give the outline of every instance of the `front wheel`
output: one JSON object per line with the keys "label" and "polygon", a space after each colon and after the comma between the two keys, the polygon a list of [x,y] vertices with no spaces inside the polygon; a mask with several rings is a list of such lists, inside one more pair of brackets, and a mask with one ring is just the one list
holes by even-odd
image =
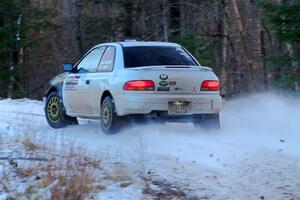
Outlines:
{"label": "front wheel", "polygon": [[122,122],[121,118],[116,114],[114,104],[112,98],[108,96],[109,97],[105,97],[101,105],[100,114],[100,119],[101,127],[104,133],[108,134],[112,134],[118,132],[121,127],[122,123]]}
{"label": "front wheel", "polygon": [[46,118],[48,123],[51,127],[56,129],[61,128],[67,125],[73,125],[78,124],[77,118],[68,116],[65,113],[63,105],[57,92],[52,92],[47,98],[45,108],[45,112]]}
{"label": "front wheel", "polygon": [[211,114],[195,115],[193,118],[193,122],[195,127],[200,127],[206,129],[215,129],[219,130],[221,128],[220,123],[219,113],[217,114]]}

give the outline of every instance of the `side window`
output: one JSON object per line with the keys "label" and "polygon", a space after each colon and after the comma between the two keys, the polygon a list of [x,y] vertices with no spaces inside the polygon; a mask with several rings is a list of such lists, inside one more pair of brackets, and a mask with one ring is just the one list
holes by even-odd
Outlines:
{"label": "side window", "polygon": [[98,68],[98,71],[103,72],[109,72],[113,71],[114,64],[115,52],[115,47],[113,47],[109,46],[111,47],[107,47],[107,49],[106,49],[104,54],[103,55]]}
{"label": "side window", "polygon": [[79,72],[96,72],[98,65],[103,53],[104,53],[105,47],[100,47],[93,50],[81,60],[81,61],[77,66],[77,70],[78,68]]}

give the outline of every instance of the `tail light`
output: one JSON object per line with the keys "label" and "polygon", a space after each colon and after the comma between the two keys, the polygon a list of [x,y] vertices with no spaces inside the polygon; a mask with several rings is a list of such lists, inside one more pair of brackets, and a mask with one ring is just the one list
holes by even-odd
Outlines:
{"label": "tail light", "polygon": [[204,91],[219,91],[220,89],[220,85],[219,81],[213,80],[206,80],[202,82],[201,85],[201,89],[199,90]]}
{"label": "tail light", "polygon": [[155,88],[154,82],[150,80],[132,80],[134,81],[129,81],[124,84],[123,88],[124,90],[135,91],[153,91]]}

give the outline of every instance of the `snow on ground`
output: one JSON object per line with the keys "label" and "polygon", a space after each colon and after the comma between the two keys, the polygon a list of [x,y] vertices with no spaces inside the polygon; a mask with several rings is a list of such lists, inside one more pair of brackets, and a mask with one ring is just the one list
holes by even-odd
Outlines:
{"label": "snow on ground", "polygon": [[[194,128],[191,123],[169,123],[157,125],[152,124],[127,128],[115,135],[106,135],[100,131],[99,122],[94,120],[80,120],[78,126],[71,126],[58,130],[54,130],[47,125],[44,115],[42,102],[24,99],[18,100],[5,99],[0,101],[0,137],[12,137],[16,134],[33,134],[37,140],[49,143],[54,140],[59,141],[74,141],[78,147],[83,147],[89,152],[101,155],[101,166],[115,175],[126,176],[130,186],[120,187],[120,182],[111,183],[93,197],[100,199],[139,199],[150,198],[163,199],[169,197],[160,194],[177,193],[171,197],[175,199],[290,199],[300,200],[300,100],[271,94],[259,94],[223,102],[224,106],[221,114],[222,130],[218,131],[208,131]],[[0,178],[3,166],[0,159]],[[0,199],[5,199],[7,194],[0,195]],[[0,151],[9,151],[9,149],[0,149]],[[175,188],[169,191],[170,186]],[[118,170],[119,165],[123,167]]]}

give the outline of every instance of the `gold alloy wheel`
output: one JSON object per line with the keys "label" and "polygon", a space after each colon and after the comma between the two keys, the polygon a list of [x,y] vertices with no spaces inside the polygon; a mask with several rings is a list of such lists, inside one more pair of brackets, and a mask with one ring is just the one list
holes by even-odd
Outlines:
{"label": "gold alloy wheel", "polygon": [[111,107],[108,103],[104,103],[102,109],[102,120],[105,127],[108,127],[111,119]]}
{"label": "gold alloy wheel", "polygon": [[53,96],[55,97],[52,97],[49,101],[47,105],[47,111],[48,117],[51,122],[58,122],[60,119],[60,106],[59,97]]}

